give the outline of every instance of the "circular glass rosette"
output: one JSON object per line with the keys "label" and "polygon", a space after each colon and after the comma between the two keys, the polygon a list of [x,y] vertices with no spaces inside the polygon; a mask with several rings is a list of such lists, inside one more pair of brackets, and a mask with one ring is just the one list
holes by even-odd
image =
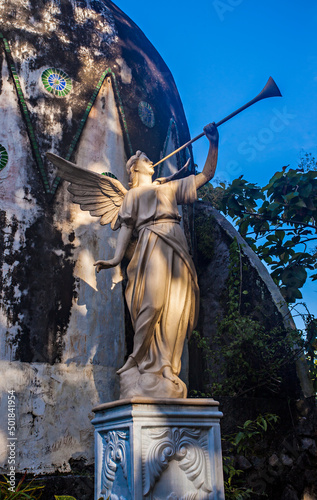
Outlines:
{"label": "circular glass rosette", "polygon": [[58,97],[63,97],[67,95],[71,91],[72,85],[71,80],[67,74],[61,70],[53,68],[48,68],[43,72],[41,76],[42,82],[46,90],[50,93]]}
{"label": "circular glass rosette", "polygon": [[141,120],[143,124],[149,128],[153,128],[155,124],[155,118],[153,110],[151,106],[147,103],[143,101],[141,101],[138,106],[138,113]]}
{"label": "circular glass rosette", "polygon": [[5,148],[0,144],[0,171],[5,167],[8,161],[8,154]]}

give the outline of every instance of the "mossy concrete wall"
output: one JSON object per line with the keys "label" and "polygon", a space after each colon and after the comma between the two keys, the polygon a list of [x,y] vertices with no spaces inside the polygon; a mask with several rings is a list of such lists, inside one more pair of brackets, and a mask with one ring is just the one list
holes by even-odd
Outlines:
{"label": "mossy concrete wall", "polygon": [[[127,188],[126,159],[138,149],[143,150],[156,162],[168,151],[189,140],[189,133],[182,105],[171,73],[155,49],[135,24],[110,1],[66,0],[10,0],[0,5],[1,30],[0,47],[0,198],[0,265],[1,269],[0,342],[2,359],[0,365],[1,415],[7,415],[7,390],[15,390],[17,397],[17,470],[33,472],[71,471],[71,460],[93,461],[93,429],[90,423],[93,405],[119,398],[119,385],[115,371],[123,364],[126,353],[125,326],[126,322],[120,269],[96,274],[93,261],[112,257],[115,249],[117,234],[72,203],[66,184],[55,177],[55,168],[46,160],[45,151],[51,151],[76,163],[80,166],[101,173],[111,171]],[[5,417],[1,422],[0,445],[1,470],[7,471],[7,426]],[[161,173],[167,174],[178,169],[186,160],[185,152],[162,165]]]}

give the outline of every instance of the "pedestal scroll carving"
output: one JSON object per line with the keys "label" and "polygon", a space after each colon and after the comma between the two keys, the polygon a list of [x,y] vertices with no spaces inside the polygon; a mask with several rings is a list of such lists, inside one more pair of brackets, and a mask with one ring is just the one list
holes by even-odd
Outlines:
{"label": "pedestal scroll carving", "polygon": [[[130,458],[129,439],[129,430],[115,430],[107,433],[103,438],[103,458],[102,481],[102,485],[101,494],[105,495],[106,498],[112,498],[113,487],[119,468],[123,469],[122,470],[123,477],[126,482],[127,489],[129,490],[129,462]],[[131,498],[130,493],[128,498]]]}
{"label": "pedestal scroll carving", "polygon": [[[159,480],[163,472],[169,467],[169,463],[174,460],[177,462],[179,468],[184,471],[187,477],[193,484],[196,490],[205,493],[205,499],[212,491],[212,487],[209,475],[210,466],[208,454],[208,436],[206,431],[202,429],[171,427],[157,429],[144,429],[142,451],[143,473],[143,494],[146,498],[153,492],[155,485]],[[172,493],[172,499],[182,500],[184,497],[179,498],[175,493]],[[191,493],[185,498],[198,498],[195,493]]]}
{"label": "pedestal scroll carving", "polygon": [[172,399],[134,398],[130,400],[123,400],[103,404],[94,409],[96,416],[92,422],[95,427],[96,451],[96,473],[95,500],[102,498],[106,500],[225,500],[223,482],[220,424],[221,413],[218,409],[218,403],[211,399]]}

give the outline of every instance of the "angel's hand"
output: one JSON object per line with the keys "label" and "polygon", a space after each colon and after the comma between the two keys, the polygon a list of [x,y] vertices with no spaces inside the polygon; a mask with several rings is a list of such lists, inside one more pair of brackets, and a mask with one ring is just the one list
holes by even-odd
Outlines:
{"label": "angel's hand", "polygon": [[175,180],[181,177],[183,173],[185,173],[187,170],[191,159],[188,159],[186,163],[180,170],[168,177],[164,177],[156,179],[153,183],[154,185],[159,184],[163,184],[170,181]]}
{"label": "angel's hand", "polygon": [[118,260],[114,259],[114,258],[107,261],[101,260],[96,261],[93,265],[97,267],[96,268],[97,274],[102,269],[108,269],[116,266],[119,262],[116,261]]}
{"label": "angel's hand", "polygon": [[205,126],[203,130],[211,145],[217,147],[218,147],[219,135],[218,130],[214,122]]}

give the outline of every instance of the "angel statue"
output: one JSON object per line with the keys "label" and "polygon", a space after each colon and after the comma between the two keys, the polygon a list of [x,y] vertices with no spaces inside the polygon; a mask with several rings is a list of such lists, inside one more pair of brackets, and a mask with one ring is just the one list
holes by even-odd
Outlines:
{"label": "angel statue", "polygon": [[73,196],[73,202],[80,204],[81,209],[90,211],[91,216],[99,216],[101,225],[110,223],[113,230],[120,229],[114,257],[108,261],[98,260],[94,263],[98,274],[102,269],[114,268],[122,261],[133,233],[137,233],[138,237],[134,252],[127,268],[128,281],[125,293],[134,331],[133,351],[122,368],[117,372],[120,376],[120,398],[139,396],[161,398],[187,398],[187,387],[178,376],[181,368],[181,357],[186,336],[190,336],[197,320],[199,304],[199,291],[196,272],[188,250],[186,239],[181,227],[177,205],[191,203],[197,199],[197,190],[212,178],[216,169],[218,149],[218,131],[214,123],[204,127],[204,132],[209,141],[209,150],[203,172],[180,179],[173,176],[152,181],[154,170],[152,161],[140,150],[129,159],[126,166],[130,179],[128,192],[117,179],[83,169],[51,153],[47,153],[48,158],[58,167],[58,175],[71,183],[68,189]]}

